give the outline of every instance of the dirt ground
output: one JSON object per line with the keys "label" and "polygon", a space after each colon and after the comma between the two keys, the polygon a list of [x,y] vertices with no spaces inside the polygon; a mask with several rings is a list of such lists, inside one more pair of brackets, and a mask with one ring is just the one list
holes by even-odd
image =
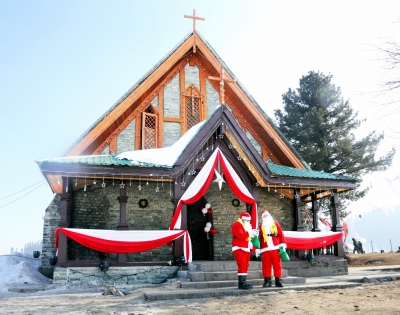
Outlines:
{"label": "dirt ground", "polygon": [[[214,299],[174,300],[173,301],[147,302],[140,297],[140,290],[124,297],[104,296],[99,292],[67,294],[45,294],[25,295],[21,294],[15,297],[8,297],[0,298],[0,314],[85,314],[118,315],[161,314],[179,314],[183,315],[202,314],[230,314],[234,315],[249,314],[319,314],[347,314],[351,313],[370,314],[400,314],[400,280],[382,283],[364,283],[357,287],[345,289],[317,290],[298,291],[290,290],[278,292],[268,292],[258,293],[237,297],[230,297]],[[384,253],[376,254],[348,255],[349,267],[385,265],[400,265],[400,253]]]}
{"label": "dirt ground", "polygon": [[384,266],[396,265],[400,265],[400,252],[391,252],[387,253],[380,253],[358,254],[347,254],[348,266],[351,267],[366,267],[379,265]]}

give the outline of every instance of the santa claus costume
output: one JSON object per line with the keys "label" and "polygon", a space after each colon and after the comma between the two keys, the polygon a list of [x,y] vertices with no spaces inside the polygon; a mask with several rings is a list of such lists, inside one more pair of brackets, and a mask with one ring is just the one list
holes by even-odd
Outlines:
{"label": "santa claus costume", "polygon": [[234,257],[238,267],[238,289],[251,289],[252,287],[250,284],[246,283],[246,278],[248,271],[250,256],[250,251],[253,246],[250,239],[258,234],[258,232],[256,229],[252,229],[250,222],[251,218],[250,214],[246,212],[242,212],[239,217],[237,221],[233,223],[232,228],[232,249]]}
{"label": "santa claus costume", "polygon": [[272,266],[274,270],[275,284],[276,287],[284,287],[281,280],[282,274],[281,258],[279,249],[286,250],[286,245],[284,235],[279,222],[275,221],[267,210],[263,210],[262,215],[262,223],[259,227],[260,250],[256,250],[256,255],[262,254],[262,271],[264,279],[263,287],[272,287],[272,282],[271,278],[272,274]]}

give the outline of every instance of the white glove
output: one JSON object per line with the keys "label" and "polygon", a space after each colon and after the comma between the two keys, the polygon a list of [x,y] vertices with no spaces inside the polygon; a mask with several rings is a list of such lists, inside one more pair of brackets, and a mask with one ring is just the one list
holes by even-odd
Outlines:
{"label": "white glove", "polygon": [[256,249],[255,252],[255,256],[258,258],[261,254],[261,250],[260,249]]}
{"label": "white glove", "polygon": [[258,230],[257,229],[253,229],[249,231],[249,236],[252,238],[258,235]]}

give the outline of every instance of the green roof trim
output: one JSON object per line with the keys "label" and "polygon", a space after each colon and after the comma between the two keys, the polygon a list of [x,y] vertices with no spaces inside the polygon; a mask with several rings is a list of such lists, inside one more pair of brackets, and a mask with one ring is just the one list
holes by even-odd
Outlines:
{"label": "green roof trim", "polygon": [[308,169],[301,169],[280,165],[276,164],[270,159],[266,161],[267,168],[273,173],[273,175],[293,177],[298,177],[318,179],[341,180],[345,180],[356,181],[356,179],[352,177],[348,176],[340,175],[333,174],[321,171],[316,171]]}
{"label": "green roof trim", "polygon": [[171,168],[170,166],[141,162],[133,161],[125,159],[120,159],[115,155],[97,155],[95,156],[80,156],[66,157],[45,159],[41,160],[37,160],[36,162],[39,166],[45,164],[82,164],[98,166],[117,166],[140,167],[156,167]]}

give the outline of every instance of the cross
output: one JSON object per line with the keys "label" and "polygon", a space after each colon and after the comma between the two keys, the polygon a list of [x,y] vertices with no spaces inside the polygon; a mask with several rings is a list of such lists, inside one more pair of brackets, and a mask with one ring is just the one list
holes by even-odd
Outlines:
{"label": "cross", "polygon": [[195,34],[196,30],[196,20],[200,20],[203,21],[206,19],[199,17],[196,16],[196,11],[197,10],[193,9],[193,16],[188,15],[184,15],[184,18],[188,18],[193,19],[193,31]]}
{"label": "cross", "polygon": [[223,68],[221,66],[221,75],[220,77],[208,76],[208,79],[211,80],[215,80],[220,81],[220,91],[219,95],[220,97],[220,101],[221,105],[225,105],[224,91],[225,93],[224,84],[226,82],[235,82],[235,80],[227,79],[225,77],[225,73]]}
{"label": "cross", "polygon": [[[197,10],[193,9],[193,16],[188,15],[184,15],[184,18],[188,18],[193,19],[193,33],[196,33],[196,20],[199,20],[204,21],[205,19],[200,17],[196,17],[196,11]],[[196,53],[196,50],[195,37],[193,37],[194,41],[193,46],[193,52]]]}

